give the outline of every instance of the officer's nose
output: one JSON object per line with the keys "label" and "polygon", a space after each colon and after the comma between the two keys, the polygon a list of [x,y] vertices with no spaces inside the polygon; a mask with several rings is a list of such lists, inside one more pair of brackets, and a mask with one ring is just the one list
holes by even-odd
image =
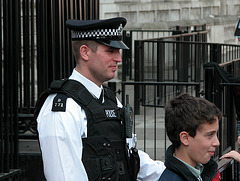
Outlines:
{"label": "officer's nose", "polygon": [[121,62],[122,61],[122,57],[121,56],[120,51],[116,51],[114,55],[114,60],[117,62]]}

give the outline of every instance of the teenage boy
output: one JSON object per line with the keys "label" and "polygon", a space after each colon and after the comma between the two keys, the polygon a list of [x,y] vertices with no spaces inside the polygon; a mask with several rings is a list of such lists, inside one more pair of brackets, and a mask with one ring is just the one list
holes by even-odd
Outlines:
{"label": "teenage boy", "polygon": [[166,168],[158,181],[204,181],[219,180],[220,175],[217,169],[217,163],[210,158],[214,155],[216,147],[219,146],[219,141],[217,137],[218,123],[222,116],[221,111],[212,103],[202,98],[190,96],[189,94],[183,94],[171,100],[165,109],[165,127],[169,138],[172,144],[167,150],[167,153],[165,163]]}

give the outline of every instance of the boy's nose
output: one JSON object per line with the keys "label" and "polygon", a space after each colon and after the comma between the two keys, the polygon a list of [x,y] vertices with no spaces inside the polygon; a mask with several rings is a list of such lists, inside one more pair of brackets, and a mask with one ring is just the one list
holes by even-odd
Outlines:
{"label": "boy's nose", "polygon": [[215,137],[215,141],[214,139],[213,145],[214,147],[218,147],[220,144],[219,140],[218,139],[216,135]]}

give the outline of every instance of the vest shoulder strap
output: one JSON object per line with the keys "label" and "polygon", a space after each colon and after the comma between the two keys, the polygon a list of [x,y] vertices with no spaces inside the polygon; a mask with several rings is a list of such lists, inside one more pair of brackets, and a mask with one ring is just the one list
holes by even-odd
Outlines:
{"label": "vest shoulder strap", "polygon": [[[93,98],[94,100],[94,98],[88,90],[79,82],[75,80],[67,79],[67,81],[63,82],[60,89],[69,97],[73,98],[74,100],[75,101],[82,106],[86,107]],[[51,87],[51,89],[55,89],[55,87]],[[59,85],[56,86],[58,90],[58,87]]]}
{"label": "vest shoulder strap", "polygon": [[36,120],[40,111],[42,106],[49,95],[53,93],[52,92],[49,88],[47,89],[43,92],[40,94],[40,96],[37,101],[35,105],[34,112],[34,120]]}
{"label": "vest shoulder strap", "polygon": [[39,98],[36,103],[34,111],[34,118],[36,119],[45,101],[50,94],[58,93],[66,95],[68,97],[70,97],[76,102],[82,106],[85,107],[93,98],[92,96],[84,86],[79,82],[74,80],[69,79],[65,79],[63,80],[55,80],[50,84],[50,88],[47,89],[43,92],[41,94]]}
{"label": "vest shoulder strap", "polygon": [[111,88],[105,87],[104,88],[104,92],[105,92],[104,96],[108,97],[108,98],[116,104],[117,104],[116,95],[112,90],[109,89]]}

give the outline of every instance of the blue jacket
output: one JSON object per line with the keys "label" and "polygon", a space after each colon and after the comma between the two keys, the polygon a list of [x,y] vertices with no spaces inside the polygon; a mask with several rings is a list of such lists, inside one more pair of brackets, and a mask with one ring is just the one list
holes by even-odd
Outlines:
{"label": "blue jacket", "polygon": [[[198,181],[198,180],[192,173],[183,163],[173,156],[173,154],[175,151],[173,146],[171,145],[167,150],[167,154],[165,164],[166,168],[162,174],[159,180],[160,181]],[[217,165],[215,161],[211,159],[210,160],[207,164],[204,164],[204,169],[201,175],[203,181],[210,181],[214,178],[218,171],[217,170]]]}

